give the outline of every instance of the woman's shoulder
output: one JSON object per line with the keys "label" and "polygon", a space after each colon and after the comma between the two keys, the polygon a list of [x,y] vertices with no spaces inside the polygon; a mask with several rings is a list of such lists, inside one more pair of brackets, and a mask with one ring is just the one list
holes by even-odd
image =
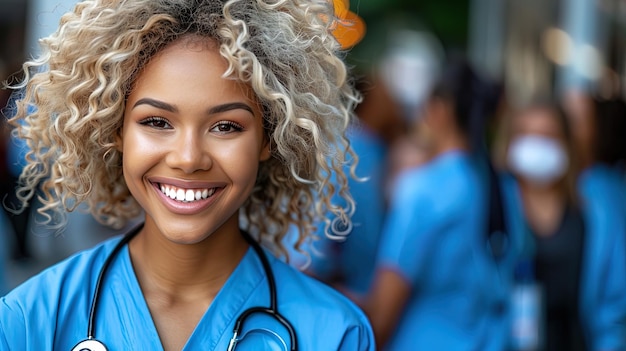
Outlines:
{"label": "woman's shoulder", "polygon": [[335,289],[320,281],[302,272],[278,259],[272,259],[272,268],[277,279],[277,289],[284,294],[291,296],[297,296],[299,299],[291,299],[286,303],[291,304],[298,304],[297,308],[311,309],[318,313],[323,310],[327,313],[340,315],[357,320],[366,319],[360,308],[355,305],[352,301]]}
{"label": "woman's shoulder", "polygon": [[314,349],[361,350],[373,350],[375,346],[373,334],[369,320],[361,309],[344,295],[333,288],[313,278],[277,259],[272,257],[272,268],[276,277],[277,292],[281,311],[303,335],[325,335],[325,340],[311,341],[319,347]]}
{"label": "woman's shoulder", "polygon": [[335,318],[349,324],[365,324],[369,329],[369,322],[363,311],[353,302],[337,290],[322,282],[275,258],[272,263],[274,274],[280,278],[277,282],[277,287],[280,293],[294,298],[285,299],[290,308],[296,308],[303,312],[309,311],[316,316],[323,316]]}
{"label": "woman's shoulder", "polygon": [[87,314],[92,293],[102,264],[120,238],[112,238],[91,249],[80,252],[42,271],[17,287],[0,299],[0,349],[3,343],[11,342],[15,349],[26,349],[26,343],[30,340],[36,340],[42,349],[51,349],[55,337],[56,323],[62,322],[67,325]]}

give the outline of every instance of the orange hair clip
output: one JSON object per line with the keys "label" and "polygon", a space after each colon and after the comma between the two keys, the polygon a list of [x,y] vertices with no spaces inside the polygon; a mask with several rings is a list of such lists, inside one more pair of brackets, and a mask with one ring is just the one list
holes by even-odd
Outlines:
{"label": "orange hair clip", "polygon": [[348,49],[354,46],[364,37],[366,29],[365,22],[356,14],[349,10],[349,0],[331,0],[333,4],[336,19],[331,26],[333,35],[344,50]]}

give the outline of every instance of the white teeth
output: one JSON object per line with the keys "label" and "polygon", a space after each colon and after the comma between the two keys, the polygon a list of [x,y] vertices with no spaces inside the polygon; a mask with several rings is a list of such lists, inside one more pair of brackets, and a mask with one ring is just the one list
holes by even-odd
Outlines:
{"label": "white teeth", "polygon": [[208,198],[212,196],[215,192],[217,188],[204,189],[200,190],[200,189],[193,190],[189,189],[183,189],[167,186],[169,185],[160,185],[159,187],[161,191],[166,196],[172,199],[183,202],[190,202]]}
{"label": "white teeth", "polygon": [[184,201],[185,199],[185,190],[181,189],[178,189],[176,192],[176,200],[179,201]]}
{"label": "white teeth", "polygon": [[194,200],[195,199],[195,195],[193,190],[187,190],[185,193],[185,201],[189,202]]}

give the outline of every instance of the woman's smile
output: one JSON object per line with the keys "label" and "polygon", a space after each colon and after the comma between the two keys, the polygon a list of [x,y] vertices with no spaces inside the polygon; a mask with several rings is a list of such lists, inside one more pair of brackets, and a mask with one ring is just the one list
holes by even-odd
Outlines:
{"label": "woman's smile", "polygon": [[220,185],[214,184],[203,186],[187,186],[175,185],[165,182],[151,182],[152,185],[160,200],[168,210],[174,214],[183,215],[192,215],[201,213],[210,207],[216,200],[219,195],[223,190],[225,185]]}

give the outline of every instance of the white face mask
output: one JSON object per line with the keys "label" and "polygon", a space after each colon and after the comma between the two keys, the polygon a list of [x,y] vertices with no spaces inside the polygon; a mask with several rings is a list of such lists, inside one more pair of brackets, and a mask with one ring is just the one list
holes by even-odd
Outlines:
{"label": "white face mask", "polygon": [[527,135],[516,138],[512,141],[509,149],[507,161],[511,171],[518,176],[534,184],[543,186],[550,185],[561,179],[566,173],[569,163],[568,156],[564,148],[559,142],[547,137],[536,135]]}

